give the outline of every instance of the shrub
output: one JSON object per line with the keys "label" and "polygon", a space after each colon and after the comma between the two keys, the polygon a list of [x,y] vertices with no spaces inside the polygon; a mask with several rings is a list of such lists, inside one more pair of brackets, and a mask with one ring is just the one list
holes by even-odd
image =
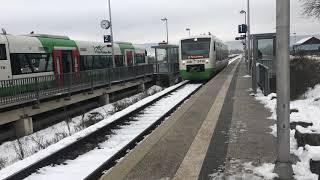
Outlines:
{"label": "shrub", "polygon": [[291,88],[290,86],[291,99],[293,100],[298,98],[306,92],[309,88],[313,88],[316,85],[320,83],[320,64],[318,61],[310,59],[303,57],[300,57],[293,59],[290,64],[290,80]]}

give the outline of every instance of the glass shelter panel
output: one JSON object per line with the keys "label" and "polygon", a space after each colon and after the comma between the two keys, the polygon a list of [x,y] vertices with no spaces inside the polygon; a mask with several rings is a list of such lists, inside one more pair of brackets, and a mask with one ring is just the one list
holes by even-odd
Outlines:
{"label": "glass shelter panel", "polygon": [[156,57],[157,57],[157,61],[162,62],[167,62],[167,54],[166,49],[157,49],[156,54],[157,52]]}

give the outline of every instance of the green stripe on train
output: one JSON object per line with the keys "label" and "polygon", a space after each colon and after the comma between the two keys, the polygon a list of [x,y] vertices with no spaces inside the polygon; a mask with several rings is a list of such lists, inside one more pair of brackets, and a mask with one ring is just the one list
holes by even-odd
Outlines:
{"label": "green stripe on train", "polygon": [[206,80],[211,78],[216,72],[217,71],[213,68],[209,68],[211,69],[205,69],[205,71],[203,72],[188,72],[185,70],[180,70],[180,75],[181,75],[183,79],[190,80]]}
{"label": "green stripe on train", "polygon": [[42,45],[46,52],[47,53],[52,53],[54,47],[73,47],[77,48],[75,41],[66,39],[59,39],[44,37],[37,37],[40,41]]}
{"label": "green stripe on train", "polygon": [[121,50],[121,54],[125,55],[125,49],[130,49],[134,50],[134,45],[133,47],[132,43],[120,42],[118,43]]}

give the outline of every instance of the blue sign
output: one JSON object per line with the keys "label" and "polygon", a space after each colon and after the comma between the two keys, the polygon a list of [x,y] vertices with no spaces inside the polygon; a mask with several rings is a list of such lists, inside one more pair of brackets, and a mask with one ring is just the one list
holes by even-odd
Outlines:
{"label": "blue sign", "polygon": [[111,35],[104,35],[104,43],[110,43],[111,41]]}

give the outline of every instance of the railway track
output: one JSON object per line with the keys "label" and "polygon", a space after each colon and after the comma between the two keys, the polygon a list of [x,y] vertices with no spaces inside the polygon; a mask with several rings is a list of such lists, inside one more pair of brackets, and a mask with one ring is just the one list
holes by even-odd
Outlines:
{"label": "railway track", "polygon": [[[76,135],[73,142],[65,140],[67,145],[33,162],[27,163],[23,161],[17,170],[9,169],[5,168],[6,171],[0,171],[0,175],[0,179],[77,179],[97,179],[102,175],[103,171],[110,168],[115,165],[117,160],[125,156],[126,152],[131,149],[162,122],[168,116],[180,105],[202,86],[199,84],[191,84],[185,81],[175,86],[167,89],[157,94],[153,97],[149,97],[137,103],[134,107],[130,107],[108,118],[109,122],[101,123],[88,128],[90,131],[83,136]],[[28,158],[24,160],[29,161]],[[5,173],[5,176],[1,174]]]}

